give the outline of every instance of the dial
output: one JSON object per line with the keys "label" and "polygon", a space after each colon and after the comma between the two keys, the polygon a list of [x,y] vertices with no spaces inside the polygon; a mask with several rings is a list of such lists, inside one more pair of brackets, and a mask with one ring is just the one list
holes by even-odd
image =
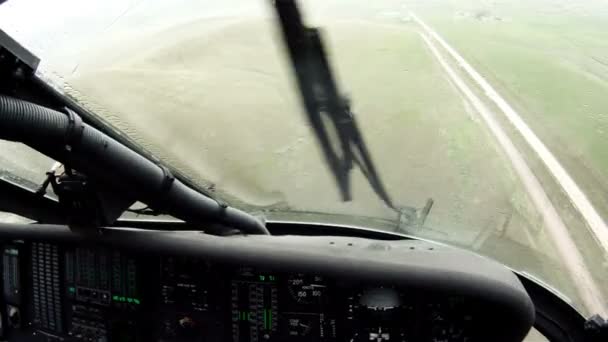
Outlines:
{"label": "dial", "polygon": [[282,337],[281,341],[304,342],[313,342],[336,341],[336,331],[335,320],[326,314],[322,313],[290,312],[286,312],[281,315],[281,324],[280,329]]}
{"label": "dial", "polygon": [[288,290],[291,298],[298,304],[314,304],[321,303],[326,292],[327,288],[323,278],[320,276],[311,276],[299,274],[289,276],[287,281],[288,285]]}
{"label": "dial", "polygon": [[301,314],[299,315],[294,315],[290,317],[286,317],[286,327],[287,335],[291,338],[301,339],[308,336],[311,336],[313,331],[317,331],[320,323],[318,315],[305,315]]}

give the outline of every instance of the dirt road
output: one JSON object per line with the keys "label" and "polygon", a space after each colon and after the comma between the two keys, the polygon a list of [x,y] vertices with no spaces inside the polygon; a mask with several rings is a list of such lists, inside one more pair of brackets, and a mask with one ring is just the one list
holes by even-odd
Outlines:
{"label": "dirt road", "polygon": [[[605,301],[603,295],[594,280],[566,226],[542,186],[513,143],[497,121],[491,111],[467,84],[465,80],[456,73],[450,64],[437,47],[435,42],[439,43],[459,65],[463,67],[482,87],[488,97],[502,105],[498,105],[503,111],[508,112],[511,119],[519,124],[518,128],[523,135],[528,136],[528,141],[536,146],[535,151],[545,156],[544,161],[555,171],[554,175],[559,179],[562,186],[575,191],[571,196],[572,200],[587,210],[593,216],[597,216],[602,224],[604,224],[584,195],[542,143],[511,108],[469,64],[435,32],[413,13],[408,13],[422,28],[421,36],[449,77],[480,115],[507,155],[544,221],[548,234],[560,256],[586,308],[591,312],[606,314]],[[592,216],[590,223],[598,223]]]}
{"label": "dirt road", "polygon": [[415,13],[411,12],[409,14],[432,39],[439,43],[441,47],[445,50],[484,92],[485,96],[495,103],[523,137],[529,145],[537,154],[568,196],[571,202],[578,210],[586,222],[587,226],[593,234],[596,240],[603,248],[605,252],[608,252],[608,227],[602,218],[584,193],[564,168],[553,154],[521,118],[521,117],[513,108],[489,83],[485,78],[481,75],[451,46],[435,31],[423,21],[415,14]]}

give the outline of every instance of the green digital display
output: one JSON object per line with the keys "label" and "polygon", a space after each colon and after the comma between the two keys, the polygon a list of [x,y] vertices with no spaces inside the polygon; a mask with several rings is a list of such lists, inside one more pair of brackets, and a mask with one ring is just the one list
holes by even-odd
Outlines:
{"label": "green digital display", "polygon": [[113,301],[117,302],[121,302],[134,304],[138,305],[141,303],[139,299],[130,297],[119,296],[117,295],[113,295],[112,298]]}
{"label": "green digital display", "polygon": [[274,282],[276,280],[275,276],[271,275],[259,275],[258,277],[259,281],[264,282]]}
{"label": "green digital display", "polygon": [[265,329],[270,330],[272,329],[272,310],[268,309],[264,309],[263,313],[264,313],[263,321],[264,327]]}
{"label": "green digital display", "polygon": [[240,311],[239,314],[239,320],[243,321],[247,321],[251,320],[251,312],[244,311]]}

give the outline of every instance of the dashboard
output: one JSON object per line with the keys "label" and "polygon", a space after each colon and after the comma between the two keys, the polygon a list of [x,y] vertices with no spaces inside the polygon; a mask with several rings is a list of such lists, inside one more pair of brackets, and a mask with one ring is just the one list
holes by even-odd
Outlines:
{"label": "dashboard", "polygon": [[[530,328],[534,318],[533,305],[515,276],[502,266],[464,251],[415,240],[390,241],[337,237],[219,237],[183,232],[162,233],[129,229],[114,229],[102,235],[77,234],[61,227],[54,227],[43,234],[33,228],[25,233],[26,238],[16,239],[18,230],[12,230],[2,244],[2,336],[10,341],[238,341],[427,341],[431,342],[520,341]],[[31,235],[47,234],[43,240]],[[471,261],[470,268],[458,266]]]}

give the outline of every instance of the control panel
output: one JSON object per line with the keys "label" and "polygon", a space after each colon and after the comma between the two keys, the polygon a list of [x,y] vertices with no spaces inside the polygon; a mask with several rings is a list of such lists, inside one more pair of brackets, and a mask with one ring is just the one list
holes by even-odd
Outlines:
{"label": "control panel", "polygon": [[[41,242],[33,242],[29,244],[23,243],[18,247],[5,249],[5,257],[9,250],[13,255],[13,262],[20,265],[13,266],[5,260],[3,272],[5,277],[16,269],[25,269],[27,276],[24,282],[22,273],[13,275],[19,285],[12,285],[13,292],[28,293],[21,301],[13,300],[16,310],[28,312],[26,326],[33,337],[43,341],[94,341],[98,342],[113,341],[135,341],[140,317],[141,288],[137,262],[135,258],[124,253],[101,248],[62,246],[56,244]],[[28,251],[28,257],[15,261],[15,255],[19,255],[20,251]],[[5,284],[5,298],[7,302],[12,298],[6,294],[8,285]]]}
{"label": "control panel", "polygon": [[140,304],[141,305],[137,264],[135,259],[120,252],[97,248],[64,248],[62,261],[64,266],[63,273],[63,303],[68,307],[64,311],[66,320],[65,331],[68,336],[85,341],[104,341],[116,339],[125,340],[130,329],[137,329],[137,315]]}
{"label": "control panel", "polygon": [[160,260],[160,285],[158,289],[160,312],[160,322],[159,341],[202,341],[212,331],[219,328],[216,324],[222,323],[218,320],[217,313],[221,309],[215,306],[219,298],[209,296],[217,296],[217,292],[211,289],[215,289],[210,269],[210,265],[204,261],[172,256],[162,256]]}
{"label": "control panel", "polygon": [[276,341],[336,341],[336,314],[331,307],[331,301],[328,286],[323,277],[317,275],[291,274],[279,274],[257,270],[250,268],[239,268],[231,279],[231,303],[232,341],[239,342]]}
{"label": "control panel", "polygon": [[46,243],[36,242],[31,244],[31,273],[32,277],[31,286],[33,310],[33,322],[34,327],[42,332],[52,334],[61,334],[64,332],[63,315],[63,304],[61,293],[59,254],[58,246]]}
{"label": "control panel", "polygon": [[419,341],[438,342],[479,340],[475,330],[481,316],[474,303],[457,296],[433,296],[386,284],[362,284],[312,273],[280,272],[247,265],[224,264],[175,255],[134,254],[129,252],[93,246],[76,246],[35,241],[29,242],[20,241],[3,245],[3,286],[2,321],[9,325],[0,332],[9,340],[106,342],[111,341],[177,341],[181,342],[208,341],[258,342],[289,341],[303,342],[314,341],[396,341],[400,342]]}

